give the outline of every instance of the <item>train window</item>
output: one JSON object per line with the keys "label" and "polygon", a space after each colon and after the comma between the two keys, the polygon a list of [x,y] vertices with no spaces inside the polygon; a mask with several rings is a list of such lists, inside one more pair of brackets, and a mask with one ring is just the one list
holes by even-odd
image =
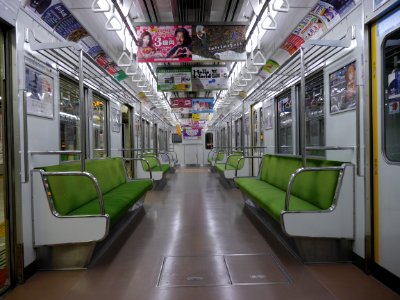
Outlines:
{"label": "train window", "polygon": [[[80,106],[79,87],[78,83],[70,80],[60,74],[60,150],[80,150]],[[77,155],[61,155],[61,161],[74,160],[81,158]]]}
{"label": "train window", "polygon": [[209,132],[205,134],[205,149],[213,149],[213,133]]}
{"label": "train window", "polygon": [[282,153],[293,154],[293,147],[292,134],[293,136],[292,123],[293,120],[292,115],[292,104],[291,93],[290,89],[285,92],[277,97],[277,111],[278,109],[277,118],[278,125],[277,128],[278,132],[277,133],[277,149],[278,153]]}
{"label": "train window", "polygon": [[[316,74],[307,78],[305,82],[305,104],[306,126],[306,146],[325,146],[325,125],[324,102],[323,72],[321,71]],[[319,151],[315,151],[309,154],[315,155],[323,155],[323,152]]]}
{"label": "train window", "polygon": [[93,94],[92,105],[92,133],[93,145],[92,143],[93,149],[93,157],[97,158],[106,157],[107,155],[107,129],[108,127],[106,122],[107,118],[106,117],[107,103],[105,99],[96,94]]}
{"label": "train window", "polygon": [[258,114],[257,110],[253,110],[253,142],[252,146],[257,147],[259,146],[258,142],[259,128],[258,118]]}
{"label": "train window", "polygon": [[235,121],[235,146],[236,148],[240,148],[241,146],[241,126],[242,118],[241,118]]}
{"label": "train window", "polygon": [[384,78],[383,78],[385,90],[384,101],[383,123],[384,137],[384,151],[387,158],[391,161],[396,162],[400,162],[400,139],[398,139],[398,133],[400,129],[400,30],[398,30],[388,35],[385,41],[383,49],[383,64],[384,68],[383,73]]}
{"label": "train window", "polygon": [[172,136],[172,143],[182,143],[182,135],[179,135],[175,133],[173,133]]}

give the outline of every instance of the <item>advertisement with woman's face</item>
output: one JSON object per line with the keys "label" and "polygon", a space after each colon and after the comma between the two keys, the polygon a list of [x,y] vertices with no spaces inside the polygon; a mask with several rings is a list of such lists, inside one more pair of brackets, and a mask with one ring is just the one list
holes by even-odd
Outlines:
{"label": "advertisement with woman's face", "polygon": [[136,30],[138,38],[137,42],[138,50],[137,54],[138,56],[138,62],[188,62],[192,61],[192,26],[137,26]]}

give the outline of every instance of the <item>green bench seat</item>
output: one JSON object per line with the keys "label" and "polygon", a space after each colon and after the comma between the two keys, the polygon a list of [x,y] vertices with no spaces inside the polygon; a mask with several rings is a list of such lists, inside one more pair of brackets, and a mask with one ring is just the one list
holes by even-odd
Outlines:
{"label": "green bench seat", "polygon": [[[127,180],[123,163],[122,158],[107,158],[107,159],[86,160],[86,172],[90,173],[97,179],[101,192],[103,196],[105,212],[110,218],[110,225],[114,225],[124,213],[152,188],[153,183],[151,179],[131,180]],[[90,215],[100,214],[100,208],[96,190],[93,184],[89,178],[80,176],[51,176],[48,178],[49,188],[55,209],[61,216]],[[46,172],[61,172],[80,171],[80,162],[72,162],[59,165],[45,167],[41,168]]]}
{"label": "green bench seat", "polygon": [[215,166],[216,163],[223,161],[225,157],[225,153],[223,151],[219,151],[215,153],[214,152],[214,156],[213,154],[212,156],[208,158],[208,161],[211,166]]}
{"label": "green bench seat", "polygon": [[50,269],[78,269],[87,267],[92,256],[97,243],[108,236],[110,228],[116,228],[117,222],[123,226],[125,222],[119,222],[126,213],[129,217],[124,220],[128,221],[137,213],[136,207],[140,206],[146,194],[153,186],[153,179],[131,179],[127,176],[123,158],[106,158],[102,159],[86,160],[85,165],[85,171],[81,172],[81,162],[69,162],[58,165],[48,166],[34,169],[31,176],[32,188],[33,238],[37,256],[39,268]]}
{"label": "green bench seat", "polygon": [[215,163],[215,168],[220,175],[227,179],[231,179],[235,177],[236,170],[240,170],[242,169],[244,165],[244,161],[243,157],[243,153],[241,152],[233,152],[232,154],[228,156],[226,162],[224,163]]}
{"label": "green bench seat", "polygon": [[[301,157],[274,155],[265,154],[262,160],[258,177],[235,177],[234,182],[246,198],[251,200],[281,225],[285,232],[289,235],[331,237],[353,238],[353,201],[353,166],[339,161],[312,159],[307,159],[307,166],[303,169]],[[331,222],[331,218],[335,218],[335,222]],[[312,230],[313,225],[317,230]],[[339,197],[344,199],[339,201]]]}
{"label": "green bench seat", "polygon": [[155,155],[156,154],[150,153],[146,154],[143,154],[142,157],[144,159],[149,163],[142,162],[142,166],[144,171],[149,171],[149,166],[151,170],[152,171],[164,172],[163,173],[163,174],[167,173],[170,169],[170,165],[168,164],[160,164],[159,161]]}

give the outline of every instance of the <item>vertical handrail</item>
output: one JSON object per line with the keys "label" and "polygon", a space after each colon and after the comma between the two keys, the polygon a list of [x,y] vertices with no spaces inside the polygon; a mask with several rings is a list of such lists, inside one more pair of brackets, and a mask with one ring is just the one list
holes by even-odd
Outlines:
{"label": "vertical handrail", "polygon": [[142,108],[142,104],[140,101],[139,110],[140,119],[139,123],[140,133],[142,155],[144,153],[144,149],[145,147],[144,142],[145,136],[143,124],[143,115]]}
{"label": "vertical handrail", "polygon": [[241,127],[241,144],[242,150],[244,153],[245,149],[245,144],[244,127],[245,111],[245,103],[244,101],[246,100],[243,100],[242,103],[242,110]]}
{"label": "vertical handrail", "polygon": [[[361,148],[360,150],[361,144],[361,139],[360,134],[361,136],[360,123],[360,101],[357,101],[356,104],[356,156],[357,174],[358,176],[362,176],[361,169]],[[360,84],[358,94],[360,98],[361,92],[361,86]]]}
{"label": "vertical handrail", "polygon": [[305,150],[306,139],[305,134],[306,136],[306,128],[305,107],[305,80],[304,51],[303,47],[300,47],[300,64],[301,78],[300,91],[299,112],[300,122],[299,122],[301,127],[300,130],[300,146],[302,159],[302,163],[303,167],[306,167],[306,148]]}
{"label": "vertical handrail", "polygon": [[81,153],[82,151],[81,160],[81,171],[84,172],[85,170],[86,148],[86,102],[84,96],[84,84],[83,79],[84,81],[83,70],[83,50],[81,49],[79,53],[79,91],[80,103],[81,113],[80,117],[81,133]]}
{"label": "vertical handrail", "polygon": [[28,148],[28,136],[27,129],[28,131],[27,120],[27,105],[26,96],[26,92],[24,89],[23,94],[23,139],[24,144],[23,147],[24,155],[23,159],[24,163],[24,183],[25,183],[29,182],[29,169]]}

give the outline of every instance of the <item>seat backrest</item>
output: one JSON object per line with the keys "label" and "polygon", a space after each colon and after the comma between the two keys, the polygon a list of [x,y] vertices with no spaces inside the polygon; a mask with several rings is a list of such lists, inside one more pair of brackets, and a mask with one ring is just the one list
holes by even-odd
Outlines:
{"label": "seat backrest", "polygon": [[[312,172],[305,172],[298,175],[292,188],[291,194],[304,200],[322,209],[326,209],[331,207],[336,188],[339,172],[340,171],[314,171]],[[266,154],[263,158],[262,167],[260,174],[260,179],[269,183],[281,189],[286,191],[291,175],[298,169],[302,167],[302,161],[300,157],[280,156]],[[317,167],[340,166],[343,162],[325,160],[311,159],[307,159],[307,167]]]}
{"label": "seat backrest", "polygon": [[[243,154],[242,152],[234,152],[228,157],[227,162],[227,164],[236,169],[237,165],[238,166],[238,170],[242,169],[244,164],[244,159],[240,160],[240,158],[244,155]],[[239,159],[240,161],[239,166],[238,165]]]}
{"label": "seat backrest", "polygon": [[215,161],[222,161],[224,159],[225,155],[226,154],[222,151],[220,151],[219,153],[218,151]]}
{"label": "seat backrest", "polygon": [[149,171],[149,165],[151,170],[152,169],[157,166],[158,166],[158,162],[156,157],[155,154],[151,153],[145,153],[141,156],[150,164],[148,164],[142,161],[142,166],[144,171]]}
{"label": "seat backrest", "polygon": [[[70,212],[97,198],[96,188],[88,177],[80,176],[48,176],[48,182],[55,209],[61,215],[66,215]],[[97,180],[103,194],[118,186],[126,181],[123,163],[121,158],[108,158],[104,159],[86,160],[86,171],[92,174]],[[80,162],[69,162],[58,165],[43,167],[39,168],[47,172],[59,172],[80,171]]]}

